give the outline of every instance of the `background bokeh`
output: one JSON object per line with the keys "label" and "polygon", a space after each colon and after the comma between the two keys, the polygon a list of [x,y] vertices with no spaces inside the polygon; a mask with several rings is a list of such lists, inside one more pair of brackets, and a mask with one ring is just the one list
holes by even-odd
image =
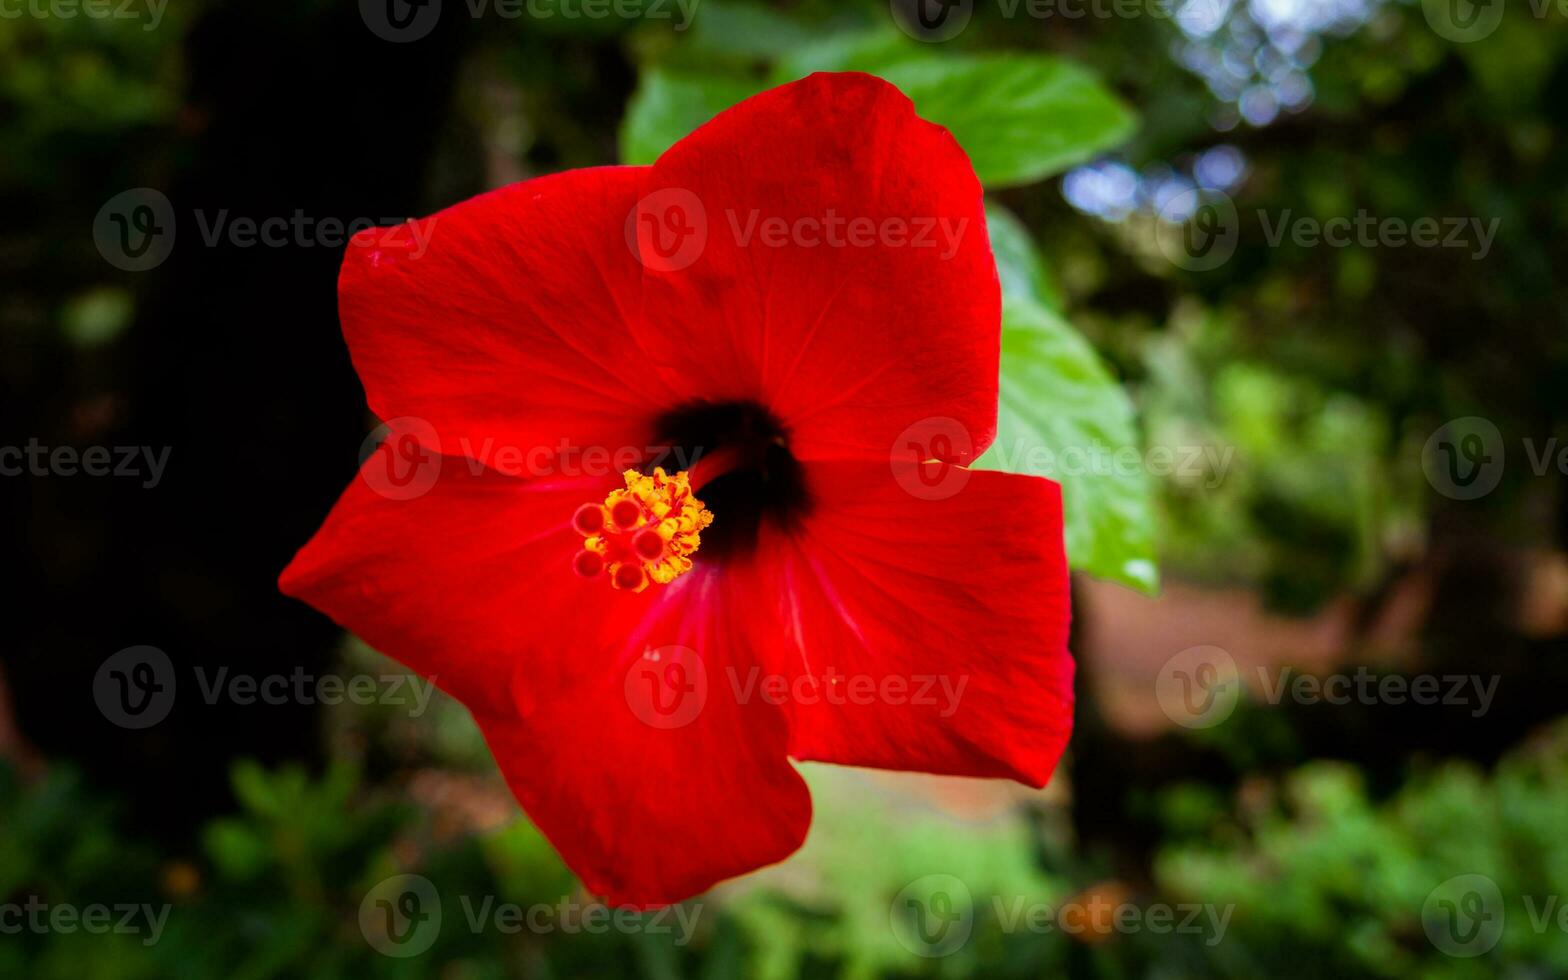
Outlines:
{"label": "background bokeh", "polygon": [[[11,557],[0,690],[0,907],[0,975],[22,977],[955,977],[1560,976],[1568,972],[1568,659],[1568,398],[1568,246],[1568,8],[1530,0],[1017,0],[915,5],[911,4],[504,0],[34,3],[0,9],[0,410],[7,447],[147,447],[123,474],[94,477],[50,462],[0,476]],[[464,710],[449,700],[202,697],[201,677],[386,678],[399,668],[275,590],[276,575],[353,475],[371,419],[336,326],[334,221],[399,222],[510,181],[569,168],[647,160],[718,110],[762,88],[820,69],[866,69],[894,81],[966,146],[984,183],[1005,297],[1002,438],[985,465],[1043,472],[1064,482],[1074,569],[1080,717],[1067,761],[1044,792],[995,783],[806,766],[818,816],[800,855],[660,915],[606,921],[515,807]],[[181,684],[155,724],[117,712],[102,679],[152,646]],[[396,918],[412,874],[440,922]],[[234,222],[283,218],[289,227],[270,243],[233,234]]]}

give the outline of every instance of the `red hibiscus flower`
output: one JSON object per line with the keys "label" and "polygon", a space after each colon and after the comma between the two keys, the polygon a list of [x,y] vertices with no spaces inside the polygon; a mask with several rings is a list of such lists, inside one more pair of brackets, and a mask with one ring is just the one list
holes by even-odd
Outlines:
{"label": "red hibiscus flower", "polygon": [[339,283],[342,327],[370,406],[394,431],[282,576],[280,585],[467,704],[520,803],[593,892],[640,905],[672,902],[791,854],[810,824],[809,793],[789,759],[1046,783],[1069,736],[1072,709],[1068,587],[1058,486],[1043,479],[964,468],[995,436],[1001,304],[977,177],[950,133],[918,118],[902,93],[870,75],[819,75],[766,92],[718,116],[650,165],[565,172],[493,191],[424,220],[421,234],[366,233],[349,248]]}

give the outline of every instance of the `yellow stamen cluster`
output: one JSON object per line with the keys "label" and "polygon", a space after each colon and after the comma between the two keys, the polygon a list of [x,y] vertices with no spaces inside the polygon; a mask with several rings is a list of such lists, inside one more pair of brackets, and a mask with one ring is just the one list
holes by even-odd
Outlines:
{"label": "yellow stamen cluster", "polygon": [[574,518],[574,526],[586,539],[574,565],[580,574],[591,577],[605,570],[613,587],[640,592],[651,582],[667,584],[693,567],[691,556],[700,546],[700,532],[712,523],[713,516],[692,492],[687,471],[669,475],[660,467],[649,476],[628,468],[623,474],[626,488],[612,491],[600,505],[584,505]]}

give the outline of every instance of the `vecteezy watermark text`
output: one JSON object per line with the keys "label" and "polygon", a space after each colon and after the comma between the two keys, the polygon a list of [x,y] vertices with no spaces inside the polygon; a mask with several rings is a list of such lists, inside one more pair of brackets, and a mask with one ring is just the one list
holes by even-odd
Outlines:
{"label": "vecteezy watermark text", "polygon": [[[475,20],[492,15],[501,20],[516,20],[526,17],[531,20],[604,21],[609,19],[655,21],[674,21],[673,30],[679,33],[689,27],[701,0],[463,0],[467,15]],[[443,0],[360,0],[359,7],[364,24],[379,38],[394,43],[410,43],[427,37],[441,21]]]}
{"label": "vecteezy watermark text", "polygon": [[464,0],[470,15],[477,19],[492,11],[498,18],[515,20],[525,17],[538,20],[554,18],[565,20],[672,20],[675,32],[683,31],[689,27],[701,0]]}
{"label": "vecteezy watermark text", "polygon": [[[1480,717],[1490,710],[1500,682],[1500,675],[1462,674],[1414,674],[1378,673],[1366,666],[1322,675],[1297,672],[1293,667],[1256,666],[1256,689],[1268,704],[1277,706],[1287,701],[1300,705],[1425,706],[1468,707],[1472,717]],[[1231,716],[1240,698],[1243,678],[1234,658],[1222,647],[1206,645],[1187,648],[1169,658],[1155,680],[1156,700],[1170,719],[1186,728],[1201,729],[1216,726]]]}
{"label": "vecteezy watermark text", "polygon": [[460,895],[459,900],[466,923],[472,932],[479,933],[489,929],[508,936],[521,933],[542,934],[556,933],[602,935],[607,933],[664,935],[671,936],[673,945],[682,946],[690,942],[703,908],[700,903],[681,903],[646,912],[631,906],[609,906],[602,903],[583,903],[564,898],[554,903],[536,903],[526,906],[509,902],[498,902],[494,896],[485,896],[477,903],[469,895]]}
{"label": "vecteezy watermark text", "polygon": [[[439,215],[418,220],[321,217],[310,216],[298,208],[291,216],[252,217],[248,216],[231,217],[227,208],[211,212],[198,209],[193,214],[203,243],[213,248],[225,241],[239,248],[261,247],[342,248],[350,244],[361,247],[398,248],[411,259],[423,258],[428,249]],[[375,235],[361,235],[373,229],[379,229]]]}
{"label": "vecteezy watermark text", "polygon": [[[677,947],[689,943],[697,927],[703,908],[700,902],[679,903],[644,912],[630,906],[614,906],[565,898],[553,903],[534,903],[526,906],[498,900],[493,894],[477,898],[464,894],[458,896],[463,922],[472,935],[492,930],[502,935],[533,934],[644,934],[666,937]],[[360,904],[359,921],[362,934],[371,947],[388,956],[404,958],[423,954],[438,940],[446,919],[441,894],[430,880],[417,874],[399,874],[381,881],[368,890]]]}
{"label": "vecteezy watermark text", "polygon": [[14,935],[26,932],[71,934],[79,931],[91,934],[143,935],[142,946],[152,946],[161,937],[171,906],[146,903],[93,903],[81,905],[69,903],[46,903],[36,896],[29,896],[25,902],[0,902],[0,934]]}
{"label": "vecteezy watermark text", "polygon": [[[225,245],[236,248],[375,248],[395,250],[407,259],[418,260],[427,254],[439,220],[439,215],[419,219],[324,216],[313,216],[298,208],[288,215],[234,215],[227,207],[214,210],[196,209],[190,213],[203,246],[213,248]],[[121,192],[105,203],[96,216],[92,230],[94,242],[102,258],[123,271],[142,272],[157,268],[171,256],[183,218],[168,197],[156,189],[144,187]]]}
{"label": "vecteezy watermark text", "polygon": [[210,671],[202,666],[195,666],[194,671],[203,702],[211,705],[222,701],[239,706],[297,704],[322,704],[330,706],[339,704],[407,706],[410,718],[425,714],[435,689],[434,681],[403,673],[380,675],[359,674],[346,676],[332,674],[314,675],[297,666],[291,674],[258,675],[232,672],[226,666]]}
{"label": "vecteezy watermark text", "polygon": [[161,480],[173,447],[129,446],[47,447],[36,438],[30,438],[25,446],[0,446],[0,476],[30,476],[140,478],[144,489],[154,489]]}
{"label": "vecteezy watermark text", "polygon": [[666,445],[623,446],[579,445],[564,437],[552,445],[525,446],[502,442],[490,436],[478,440],[464,434],[446,441],[429,421],[408,415],[378,425],[360,444],[360,476],[376,493],[393,500],[411,500],[429,492],[440,478],[444,464],[443,447],[453,450],[471,475],[478,476],[489,470],[504,475],[529,478],[618,476],[629,469],[651,470],[660,466],[670,472],[690,470],[705,452],[704,448]]}
{"label": "vecteezy watermark text", "polygon": [[766,674],[757,666],[743,673],[731,665],[724,670],[737,704],[746,704],[754,698],[770,705],[799,704],[803,705],[824,704],[833,706],[902,705],[936,707],[940,718],[950,718],[957,710],[969,679],[968,675],[928,674],[889,674],[885,675],[845,674],[829,666],[819,674],[805,672],[792,676]]}
{"label": "vecteezy watermark text", "polygon": [[1425,705],[1470,706],[1471,717],[1481,717],[1490,709],[1501,675],[1459,674],[1420,674],[1409,677],[1397,674],[1376,674],[1366,667],[1358,667],[1352,674],[1338,673],[1321,676],[1295,672],[1290,666],[1279,669],[1271,680],[1268,668],[1261,666],[1256,669],[1259,683],[1269,704],[1278,705],[1288,697],[1292,702],[1304,705],[1325,704],[1341,706],[1353,703],[1366,706],[1414,704]]}
{"label": "vecteezy watermark text", "polygon": [[1061,477],[1123,477],[1145,474],[1214,489],[1220,486],[1234,461],[1237,447],[1210,445],[1157,445],[1142,449],[1132,446],[1111,446],[1096,442],[1088,445],[1052,448],[1025,440],[1016,440],[1011,444],[995,443],[992,450],[1000,467],[1009,472],[1025,472],[1057,479]]}
{"label": "vecteezy watermark text", "polygon": [[[1208,24],[1222,21],[1230,6],[1228,0],[978,0],[994,10],[1003,19],[1010,21],[1021,17],[1041,21],[1059,20],[1162,19],[1179,18],[1185,22]],[[967,25],[977,4],[976,0],[889,0],[894,23],[909,36],[924,42],[947,41],[958,35]]]}
{"label": "vecteezy watermark text", "polygon": [[628,212],[623,230],[629,251],[645,266],[659,272],[677,272],[698,261],[714,237],[728,233],[728,240],[737,248],[861,249],[888,248],[927,250],[945,262],[957,255],[972,219],[966,215],[876,214],[845,214],[832,207],[813,215],[778,215],[761,208],[723,210],[722,219],[710,217],[706,203],[693,191],[680,187],[666,187],[643,196]]}
{"label": "vecteezy watermark text", "polygon": [[1214,946],[1222,942],[1235,906],[1204,903],[1138,903],[1095,892],[1054,903],[1026,895],[991,895],[987,904],[978,903],[963,880],[951,874],[930,874],[911,882],[894,897],[889,909],[889,922],[896,940],[909,951],[926,959],[950,955],[966,944],[972,935],[977,911],[988,906],[991,919],[1004,934],[1030,933],[1038,935],[1059,932],[1068,936],[1145,933],[1157,935],[1178,934],[1203,936],[1205,945]]}
{"label": "vecteezy watermark text", "polygon": [[[1288,242],[1297,248],[1430,248],[1467,250],[1469,259],[1482,261],[1491,253],[1502,219],[1473,216],[1420,216],[1412,218],[1378,216],[1359,208],[1353,215],[1303,216],[1288,208],[1275,213],[1259,208],[1254,214],[1266,247],[1277,248]],[[1155,242],[1172,264],[1194,271],[1209,271],[1222,265],[1233,255],[1239,243],[1242,218],[1230,196],[1220,191],[1191,189],[1169,195],[1158,207]]]}
{"label": "vecteezy watermark text", "polygon": [[[407,709],[410,717],[421,717],[430,705],[436,681],[401,672],[382,674],[313,674],[298,666],[290,672],[259,675],[233,671],[228,665],[211,668],[197,664],[192,668],[199,698],[208,706],[224,703],[243,708],[259,705],[318,704],[384,705]],[[103,661],[93,681],[93,697],[101,713],[113,724],[129,729],[146,729],[167,718],[180,686],[175,666],[167,654],[155,646],[141,645],[123,649]]]}
{"label": "vecteezy watermark text", "polygon": [[161,23],[169,0],[0,0],[0,20],[14,20],[24,18],[70,20],[80,17],[92,20],[127,20],[146,19],[143,31],[154,31]]}
{"label": "vecteezy watermark text", "polygon": [[[1207,490],[1217,489],[1228,476],[1236,456],[1236,447],[1207,444],[1135,446],[1106,444],[1095,440],[1085,444],[1049,446],[1029,437],[994,442],[985,458],[1001,470],[1042,476],[1059,481],[1065,478],[1126,478],[1144,475]],[[905,428],[894,440],[888,455],[896,482],[911,495],[927,500],[947,499],[961,492],[973,471],[949,461],[973,459],[974,441],[968,427],[954,418],[942,416],[922,419]]]}
{"label": "vecteezy watermark text", "polygon": [[833,667],[787,675],[770,673],[755,665],[745,669],[732,665],[725,667],[723,686],[711,678],[704,658],[693,649],[678,644],[649,649],[631,663],[623,681],[627,704],[639,720],[657,729],[675,729],[694,722],[717,692],[726,693],[737,706],[757,702],[775,706],[863,707],[873,705],[930,710],[947,719],[957,712],[970,679],[967,674],[906,673],[874,674],[840,671]]}
{"label": "vecteezy watermark text", "polygon": [[726,209],[725,215],[734,243],[743,248],[755,243],[768,248],[796,246],[806,248],[886,248],[941,249],[938,256],[946,261],[955,255],[970,221],[969,217],[903,216],[870,217],[841,215],[829,207],[822,216],[770,217],[754,207],[743,215],[733,209]]}
{"label": "vecteezy watermark text", "polygon": [[1340,216],[1321,219],[1310,216],[1293,215],[1292,209],[1284,209],[1273,222],[1266,211],[1260,209],[1257,214],[1264,238],[1270,247],[1278,247],[1287,235],[1296,247],[1313,248],[1321,244],[1333,248],[1364,247],[1468,248],[1472,259],[1483,260],[1489,253],[1501,220],[1495,216],[1485,223],[1478,217],[1422,217],[1410,220],[1392,217],[1380,218],[1360,209],[1353,217]]}

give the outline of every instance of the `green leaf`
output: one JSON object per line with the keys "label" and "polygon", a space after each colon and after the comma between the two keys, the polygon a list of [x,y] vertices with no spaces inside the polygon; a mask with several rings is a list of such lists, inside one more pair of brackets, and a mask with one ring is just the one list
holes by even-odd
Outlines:
{"label": "green leaf", "polygon": [[246,880],[254,877],[266,867],[271,857],[267,842],[242,820],[225,818],[212,821],[203,830],[202,837],[204,849],[216,868],[226,877],[233,880]]}
{"label": "green leaf", "polygon": [[979,177],[989,188],[1034,182],[1067,169],[1125,141],[1137,126],[1136,114],[1085,69],[1072,62],[1051,56],[1010,54],[936,55],[910,41],[880,31],[833,38],[805,48],[779,63],[773,76],[780,83],[817,71],[863,71],[878,75],[901,89],[913,101],[920,116],[948,128],[968,154]]}
{"label": "green leaf", "polygon": [[760,84],[752,80],[711,74],[675,74],[660,68],[648,68],[644,72],[638,89],[631,99],[620,133],[621,158],[624,163],[638,165],[652,163],[669,147],[721,111],[757,92]]}
{"label": "green leaf", "polygon": [[878,69],[897,62],[924,57],[924,49],[897,32],[890,29],[833,34],[793,50],[776,63],[772,76],[773,84],[781,84],[804,77],[815,72],[860,71],[876,74]]}
{"label": "green leaf", "polygon": [[231,783],[239,802],[252,814],[263,816],[275,816],[283,812],[283,805],[276,786],[266,770],[254,759],[243,759],[233,764],[230,775]]}
{"label": "green leaf", "polygon": [[[1125,140],[1137,125],[1134,113],[1081,66],[1054,57],[1019,55],[940,56],[924,54],[910,42],[875,34],[847,36],[814,45],[779,63],[773,79],[781,83],[820,70],[860,70],[879,75],[909,95],[921,117],[949,128],[969,156],[982,182],[991,187],[1034,182],[1069,168]],[[645,70],[621,130],[622,162],[648,164],[672,144],[722,110],[760,91],[761,84],[751,79],[708,73],[673,72],[656,66]]]}
{"label": "green leaf", "polygon": [[899,61],[875,71],[910,97],[921,117],[947,127],[968,154],[981,181],[990,188],[1034,182],[1074,166],[1126,140],[1136,128],[1136,115],[1086,70],[1070,62],[1046,56],[984,55],[974,56],[925,57]]}
{"label": "green leaf", "polygon": [[1050,477],[1062,484],[1066,545],[1071,567],[1152,593],[1158,589],[1151,487],[1129,397],[1088,342],[1057,314],[1026,299],[1004,300],[999,427],[996,443],[975,466]]}
{"label": "green leaf", "polygon": [[715,0],[701,0],[701,16],[692,16],[692,45],[705,52],[728,59],[743,58],[773,58],[781,56],[812,43],[814,34],[813,29],[777,11],[755,3],[720,3]]}
{"label": "green leaf", "polygon": [[1062,297],[1028,231],[1017,217],[1004,206],[988,201],[986,208],[987,227],[1004,296],[1012,300],[1025,301],[1059,312],[1063,309]]}

